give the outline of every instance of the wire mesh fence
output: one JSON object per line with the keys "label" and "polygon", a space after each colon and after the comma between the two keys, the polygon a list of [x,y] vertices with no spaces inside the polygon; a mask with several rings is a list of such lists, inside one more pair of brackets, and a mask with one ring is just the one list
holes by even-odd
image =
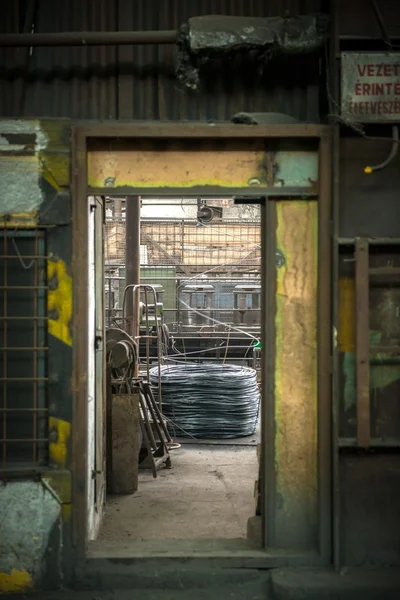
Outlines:
{"label": "wire mesh fence", "polygon": [[[235,321],[235,293],[239,285],[258,286],[260,282],[261,237],[259,220],[226,219],[203,225],[195,219],[152,219],[141,219],[140,260],[141,282],[163,286],[162,297],[167,323],[180,329],[182,325],[187,324],[190,308],[212,310],[211,322],[231,322]],[[106,222],[105,247],[106,273],[106,307],[108,324],[120,320],[122,313],[122,297],[125,284],[125,221],[121,218]],[[246,320],[254,324],[259,323],[259,304],[250,290],[243,306],[247,309]],[[213,286],[211,306],[206,306],[203,292],[188,296],[188,288],[195,286]]]}

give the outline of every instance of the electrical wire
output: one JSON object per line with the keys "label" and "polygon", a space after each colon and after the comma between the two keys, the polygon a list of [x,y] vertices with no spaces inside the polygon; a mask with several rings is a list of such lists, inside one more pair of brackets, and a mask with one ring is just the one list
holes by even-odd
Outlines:
{"label": "electrical wire", "polygon": [[[167,358],[177,356],[177,357],[182,356],[182,357],[208,352],[219,350],[227,350],[230,348],[235,349],[247,349],[246,355],[253,346],[253,342],[252,344],[244,346],[240,345],[229,346],[231,345],[223,345],[200,349],[195,351],[181,352],[177,349],[174,342],[173,348],[177,354],[170,354],[164,357]],[[228,338],[227,341],[228,343]]]}
{"label": "electrical wire", "polygon": [[260,339],[246,331],[239,328],[223,322],[216,319],[204,313],[200,312],[189,305],[181,299],[179,299],[180,303],[184,305],[188,309],[202,317],[212,322],[226,327],[231,330],[236,331],[257,341],[260,341]]}
{"label": "electrical wire", "polygon": [[229,348],[230,339],[231,331],[229,328],[226,344],[225,354],[224,357],[223,362],[222,364],[224,365],[226,361]]}
{"label": "electrical wire", "polygon": [[[161,382],[163,393],[163,414],[169,419],[187,436],[206,439],[225,439],[249,436],[255,432],[258,417],[260,396],[255,369],[233,365],[201,364],[188,364],[165,365],[161,366]],[[158,367],[150,369],[150,382],[154,389],[155,396],[157,397]]]}

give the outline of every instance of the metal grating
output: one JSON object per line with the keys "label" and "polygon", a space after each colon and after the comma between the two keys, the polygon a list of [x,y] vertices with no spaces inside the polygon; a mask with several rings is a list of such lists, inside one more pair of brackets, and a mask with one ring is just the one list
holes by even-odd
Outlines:
{"label": "metal grating", "polygon": [[[217,321],[232,322],[234,305],[234,287],[242,283],[254,284],[260,281],[261,241],[260,220],[226,219],[202,225],[195,219],[141,219],[141,245],[140,262],[142,283],[162,285],[164,291],[163,296],[164,311],[169,325],[177,325],[178,329],[186,319],[186,313],[191,311],[185,306],[184,291],[187,284],[205,284],[214,286],[213,309]],[[119,322],[122,315],[122,300],[125,283],[125,223],[123,219],[106,222],[105,258],[106,272],[106,284],[105,288],[107,319],[108,324]],[[259,323],[258,309],[254,320]]]}
{"label": "metal grating", "polygon": [[[228,220],[201,226],[196,219],[167,219],[163,220],[149,219],[141,219],[141,266],[177,266],[181,272],[203,272],[209,268],[221,272],[247,272],[255,269],[258,273],[260,264],[260,221]],[[121,219],[106,223],[106,264],[121,266],[125,263],[125,221]]]}
{"label": "metal grating", "polygon": [[40,230],[14,230],[4,229],[0,234],[1,251],[0,260],[0,304],[2,308],[0,318],[0,470],[2,479],[28,471],[33,471],[47,464],[48,446],[47,359],[48,354],[47,335],[47,278],[45,233]]}

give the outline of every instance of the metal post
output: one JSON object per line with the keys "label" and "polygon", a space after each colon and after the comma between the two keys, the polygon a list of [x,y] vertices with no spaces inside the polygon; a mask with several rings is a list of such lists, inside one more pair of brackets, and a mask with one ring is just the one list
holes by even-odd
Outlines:
{"label": "metal post", "polygon": [[339,467],[339,351],[336,343],[336,339],[339,323],[339,306],[338,302],[339,292],[338,288],[339,280],[339,213],[340,175],[339,171],[340,155],[340,127],[335,115],[340,102],[340,49],[339,26],[339,12],[338,3],[334,1],[330,3],[331,9],[330,13],[331,23],[329,54],[326,58],[326,74],[328,81],[330,106],[329,111],[331,115],[330,122],[332,130],[331,162],[332,168],[332,279],[332,314],[333,326],[335,333],[332,337],[332,355],[333,359],[332,390],[332,516],[333,565],[336,572],[340,572],[341,566],[340,539],[340,490]]}
{"label": "metal post", "polygon": [[358,446],[362,448],[368,448],[370,445],[371,434],[370,411],[370,382],[369,345],[369,331],[370,329],[369,320],[369,251],[368,240],[365,238],[356,238],[355,249],[355,258],[356,310],[356,370],[357,392],[357,438]]}
{"label": "metal post", "polygon": [[[140,284],[140,203],[141,201],[139,196],[130,196],[126,198],[126,217],[125,274],[125,286]],[[130,335],[136,339],[139,335],[139,318],[140,290],[138,289],[134,293],[128,289],[127,308],[127,322],[123,325]]]}
{"label": "metal post", "polygon": [[122,214],[122,199],[120,198],[115,198],[114,201],[114,215],[113,215],[115,220],[121,220]]}
{"label": "metal post", "polygon": [[275,544],[276,499],[275,442],[275,370],[274,366],[275,356],[275,325],[276,303],[276,264],[275,260],[276,250],[276,204],[265,198],[261,208],[261,282],[262,286],[261,299],[261,338],[262,342],[261,357],[261,455],[260,463],[261,469],[260,481],[262,492],[262,542],[264,548],[273,548]]}

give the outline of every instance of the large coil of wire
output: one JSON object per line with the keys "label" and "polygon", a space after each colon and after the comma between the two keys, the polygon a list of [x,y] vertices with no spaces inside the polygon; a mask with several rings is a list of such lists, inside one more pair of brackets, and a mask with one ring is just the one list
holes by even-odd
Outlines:
{"label": "large coil of wire", "polygon": [[[231,365],[207,364],[190,364],[166,365],[161,367],[162,411],[164,415],[170,422],[174,430],[174,436],[209,439],[245,437],[253,434],[256,428],[259,408],[260,396],[257,382],[256,371],[250,368]],[[155,387],[158,383],[158,367],[150,370],[150,383]]]}

